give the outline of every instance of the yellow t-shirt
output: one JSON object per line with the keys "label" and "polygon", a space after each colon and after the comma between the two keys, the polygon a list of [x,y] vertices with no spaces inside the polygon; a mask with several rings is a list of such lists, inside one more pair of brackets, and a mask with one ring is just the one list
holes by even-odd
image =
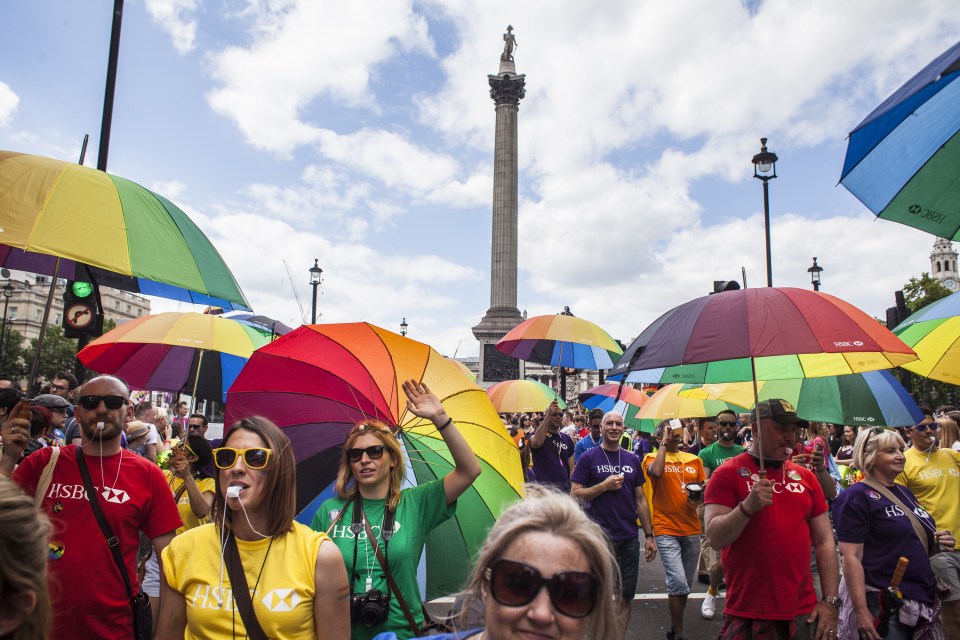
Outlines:
{"label": "yellow t-shirt", "polygon": [[[207,522],[207,518],[199,519],[194,513],[190,503],[189,493],[184,489],[177,503],[179,514],[183,523],[181,527],[176,530],[176,536],[187,530],[197,527]],[[165,469],[164,474],[167,481],[175,497],[185,481],[173,475],[171,471]],[[215,480],[212,478],[204,478],[195,481],[201,493],[215,493]]]}
{"label": "yellow t-shirt", "polygon": [[[947,529],[953,532],[960,531],[960,455],[956,451],[940,448],[930,454],[911,448],[906,450],[904,471],[896,477],[895,481],[909,488],[920,504],[934,520],[938,529]],[[954,548],[960,550],[960,536]]]}
{"label": "yellow t-shirt", "polygon": [[[320,544],[330,538],[294,521],[292,531],[275,537],[252,542],[236,540],[249,589],[254,592],[252,598],[257,619],[268,637],[275,640],[311,638],[317,634],[314,618],[315,570]],[[167,581],[174,590],[182,594],[185,600],[187,621],[185,639],[225,639],[245,636],[246,632],[234,600],[228,572],[224,567],[222,584],[220,580],[221,559],[219,529],[211,523],[187,531],[176,537],[162,552],[162,565]],[[222,599],[222,604],[217,601],[218,594]]]}
{"label": "yellow t-shirt", "polygon": [[686,494],[685,484],[695,482],[703,484],[705,476],[702,460],[696,455],[683,452],[673,453],[667,452],[665,457],[664,474],[659,478],[650,478],[646,471],[656,457],[656,453],[647,454],[643,459],[642,467],[647,480],[645,487],[649,485],[648,501],[651,506],[654,535],[685,536],[700,535],[702,530],[695,504],[689,501]]}

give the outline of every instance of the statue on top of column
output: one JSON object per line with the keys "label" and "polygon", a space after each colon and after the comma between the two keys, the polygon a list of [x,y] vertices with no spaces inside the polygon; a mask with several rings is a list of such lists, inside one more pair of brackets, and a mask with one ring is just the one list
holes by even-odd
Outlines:
{"label": "statue on top of column", "polygon": [[504,50],[501,56],[501,61],[513,61],[513,51],[518,46],[514,34],[512,33],[513,29],[512,25],[508,25],[507,32],[503,34],[504,46]]}

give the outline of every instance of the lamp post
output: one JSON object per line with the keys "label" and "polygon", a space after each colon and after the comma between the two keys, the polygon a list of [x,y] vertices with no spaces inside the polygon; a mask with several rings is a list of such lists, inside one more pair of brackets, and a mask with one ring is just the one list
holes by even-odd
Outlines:
{"label": "lamp post", "polygon": [[806,270],[811,274],[811,280],[814,291],[819,291],[821,282],[821,273],[824,269],[817,264],[817,257],[813,257],[813,265]]}
{"label": "lamp post", "polygon": [[3,286],[2,291],[4,302],[3,325],[0,329],[0,357],[0,371],[6,371],[6,341],[7,317],[9,301],[13,294],[13,287],[9,282]]}
{"label": "lamp post", "polygon": [[400,324],[400,334],[405,337],[407,334],[408,327],[408,323],[406,321],[405,316]]}
{"label": "lamp post", "polygon": [[310,277],[310,285],[312,288],[312,305],[311,324],[316,324],[317,310],[317,293],[318,287],[321,281],[322,270],[318,265],[318,259],[315,259],[315,264],[309,269]]}
{"label": "lamp post", "polygon": [[776,163],[779,157],[774,153],[767,150],[767,138],[760,138],[761,144],[761,151],[752,158],[755,169],[754,177],[761,180],[763,184],[764,216],[766,251],[767,286],[772,288],[771,238],[770,231],[768,184],[769,180],[776,178]]}

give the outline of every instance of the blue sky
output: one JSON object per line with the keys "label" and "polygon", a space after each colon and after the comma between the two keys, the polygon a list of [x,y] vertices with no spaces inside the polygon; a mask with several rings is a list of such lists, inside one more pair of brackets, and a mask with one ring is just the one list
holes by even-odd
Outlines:
{"label": "blue sky", "polygon": [[[494,111],[485,75],[497,72],[504,28],[512,23],[517,40],[516,67],[528,80],[519,113],[520,203],[519,307],[532,315],[557,312],[566,305],[626,342],[670,307],[708,292],[714,279],[736,279],[744,266],[751,286],[765,282],[761,187],[749,163],[764,135],[779,156],[778,179],[770,183],[775,285],[808,287],[813,255],[823,267],[823,289],[881,318],[896,289],[928,267],[932,236],[872,217],[838,182],[848,131],[898,86],[959,38],[960,16],[948,0],[767,2],[606,0],[602,2],[483,0],[332,2],[326,0],[126,0],[108,170],[154,189],[180,204],[214,241],[257,311],[297,326],[301,319],[282,260],[287,260],[309,315],[308,269],[318,257],[325,276],[318,305],[324,322],[369,321],[395,330],[405,316],[413,336],[448,354],[475,355],[479,349],[470,331],[489,305],[490,231]],[[0,148],[76,160],[84,132],[92,136],[86,164],[96,163],[113,0],[7,0],[0,7]],[[156,299],[155,310],[187,307]]]}

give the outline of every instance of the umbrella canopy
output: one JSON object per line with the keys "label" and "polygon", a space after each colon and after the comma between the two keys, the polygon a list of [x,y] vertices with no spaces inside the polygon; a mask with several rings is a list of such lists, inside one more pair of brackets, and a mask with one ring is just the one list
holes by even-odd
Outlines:
{"label": "umbrella canopy", "polygon": [[253,327],[266,335],[272,339],[278,336],[286,335],[294,329],[279,321],[264,315],[256,314],[251,311],[236,310],[222,313],[220,317],[231,319]]}
{"label": "umbrella canopy", "polygon": [[471,380],[475,382],[477,378],[477,376],[471,372],[469,368],[465,364],[458,360],[452,358],[448,358],[451,362],[467,376]]}
{"label": "umbrella canopy", "polygon": [[88,344],[77,356],[85,366],[95,371],[119,376],[136,388],[164,391],[183,391],[198,397],[223,401],[227,391],[254,350],[268,343],[270,339],[251,326],[219,316],[192,312],[168,312],[145,316],[126,322]]}
{"label": "umbrella canopy", "polygon": [[[854,426],[913,426],[922,420],[923,414],[909,393],[889,371],[883,370],[848,375],[789,380],[759,381],[758,386],[760,400],[781,398],[793,403],[798,415],[807,420]],[[680,395],[692,398],[711,398],[750,408],[754,406],[753,383],[704,384],[700,386],[685,385]]]}
{"label": "umbrella canopy", "polygon": [[[641,421],[632,417],[639,408],[647,404],[651,398],[645,393],[630,386],[623,386],[622,391],[619,384],[604,384],[587,390],[579,394],[579,399],[582,405],[588,409],[598,408],[606,412],[615,411],[624,417],[625,426],[629,428],[640,429],[644,427]],[[620,396],[617,400],[618,392]]]}
{"label": "umbrella canopy", "polygon": [[745,412],[746,408],[722,400],[688,397],[679,394],[686,386],[682,384],[668,384],[657,391],[644,406],[637,409],[631,418],[642,421],[643,431],[652,431],[660,421],[665,419],[709,417],[716,416],[721,410],[731,410],[737,413]]}
{"label": "umbrella canopy", "polygon": [[304,325],[255,352],[227,394],[226,425],[250,415],[264,415],[280,426],[291,440],[297,465],[297,519],[308,524],[336,478],[340,450],[347,434],[361,419],[379,419],[398,428],[409,461],[408,480],[416,484],[443,477],[453,468],[452,456],[433,424],[408,412],[401,384],[410,378],[426,384],[441,402],[478,457],[483,474],[458,500],[457,516],[427,535],[426,560],[426,597],[432,598],[459,590],[469,572],[469,565],[497,516],[510,503],[523,495],[523,477],[518,450],[483,391],[451,362],[429,346],[367,323]]}
{"label": "umbrella canopy", "polygon": [[74,262],[93,266],[92,275],[99,284],[149,295],[233,309],[250,309],[239,285],[213,245],[187,215],[168,200],[128,180],[77,164],[9,151],[0,151],[0,244],[0,261],[7,267],[52,275],[58,257],[68,260],[60,266],[59,277],[89,281],[87,270]]}
{"label": "umbrella canopy", "polygon": [[960,64],[960,41],[923,69],[884,101],[851,132],[840,182],[879,217],[903,223],[943,238],[958,239],[960,228],[960,181],[957,170],[960,165],[960,141],[956,136],[960,126]]}
{"label": "umbrella canopy", "polygon": [[804,289],[771,287],[723,292],[695,299],[668,311],[648,327],[637,337],[611,371],[611,375],[638,374],[626,376],[628,381],[701,383],[708,382],[732,382],[754,380],[768,380],[839,375],[894,367],[915,360],[916,356],[910,348],[874,319],[850,304],[827,294]]}
{"label": "umbrella canopy", "polygon": [[510,380],[497,383],[487,389],[486,393],[495,409],[500,413],[513,412],[519,412],[523,413],[545,411],[552,401],[557,401],[561,409],[566,409],[566,403],[560,398],[555,390],[544,384],[533,380]]}
{"label": "umbrella canopy", "polygon": [[519,324],[504,336],[496,345],[498,351],[515,358],[555,366],[600,370],[610,368],[622,353],[621,347],[603,329],[591,322],[574,316],[559,314],[532,317]]}
{"label": "umbrella canopy", "polygon": [[919,359],[902,365],[904,369],[926,377],[954,384],[960,384],[960,291],[935,302],[914,313],[894,329],[894,333],[915,350]]}

